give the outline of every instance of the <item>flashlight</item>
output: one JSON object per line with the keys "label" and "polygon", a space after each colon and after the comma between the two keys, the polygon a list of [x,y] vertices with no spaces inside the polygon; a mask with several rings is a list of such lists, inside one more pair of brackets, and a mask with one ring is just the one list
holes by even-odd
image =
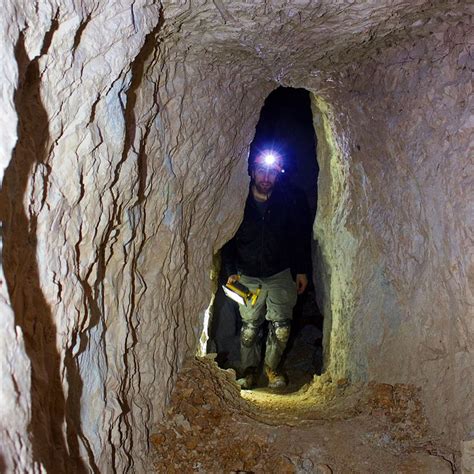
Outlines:
{"label": "flashlight", "polygon": [[245,306],[249,306],[253,307],[255,304],[261,291],[261,284],[257,289],[253,291],[249,290],[249,288],[239,282],[235,281],[236,282],[224,284],[222,287],[226,296],[227,296],[235,301],[239,304]]}

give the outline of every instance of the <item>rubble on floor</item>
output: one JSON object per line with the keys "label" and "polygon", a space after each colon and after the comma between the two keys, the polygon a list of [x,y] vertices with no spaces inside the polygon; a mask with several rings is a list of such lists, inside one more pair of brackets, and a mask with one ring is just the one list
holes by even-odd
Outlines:
{"label": "rubble on floor", "polygon": [[422,407],[417,397],[417,389],[412,386],[380,384],[352,384],[347,380],[332,381],[326,373],[296,393],[283,395],[268,389],[241,392],[235,381],[235,372],[221,370],[211,358],[197,358],[188,361],[180,372],[166,417],[150,437],[154,447],[154,465],[157,472],[176,473],[189,472],[208,473],[267,472],[290,473],[342,473],[347,472],[374,473],[387,472],[410,473],[454,473],[454,455],[430,438]]}

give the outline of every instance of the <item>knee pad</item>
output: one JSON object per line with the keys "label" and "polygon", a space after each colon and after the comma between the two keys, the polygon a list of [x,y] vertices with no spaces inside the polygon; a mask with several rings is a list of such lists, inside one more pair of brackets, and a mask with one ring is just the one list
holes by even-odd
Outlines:
{"label": "knee pad", "polygon": [[248,347],[252,346],[254,343],[256,339],[258,331],[258,329],[254,327],[247,325],[243,325],[241,331],[241,342],[243,346]]}
{"label": "knee pad", "polygon": [[272,324],[275,337],[280,343],[285,343],[289,340],[291,326],[290,325],[290,321],[286,321],[282,322],[273,322]]}

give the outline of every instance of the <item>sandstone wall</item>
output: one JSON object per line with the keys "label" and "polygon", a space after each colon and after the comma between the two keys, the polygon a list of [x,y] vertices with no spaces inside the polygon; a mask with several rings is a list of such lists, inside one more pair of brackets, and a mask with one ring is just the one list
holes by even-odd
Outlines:
{"label": "sandstone wall", "polygon": [[5,75],[2,79],[2,133],[9,138],[2,145],[1,165],[6,167],[2,191],[2,217],[5,223],[3,261],[9,299],[4,303],[13,309],[15,332],[11,315],[2,329],[2,354],[10,363],[2,366],[2,387],[12,381],[15,386],[17,406],[13,408],[15,398],[4,392],[10,409],[2,418],[2,458],[9,471],[35,471],[41,465],[50,472],[64,472],[68,469],[103,471],[114,465],[121,470],[132,464],[141,467],[141,457],[131,460],[132,444],[146,447],[148,438],[147,423],[150,418],[150,404],[140,396],[140,375],[133,348],[137,317],[134,307],[141,294],[139,273],[136,268],[143,237],[137,230],[141,224],[135,217],[144,207],[139,203],[138,154],[131,146],[142,130],[136,130],[133,115],[133,92],[140,75],[138,69],[146,54],[146,37],[159,27],[160,7],[152,2],[115,2],[113,9],[105,4],[39,1],[8,3],[8,16],[2,18],[2,48],[7,54],[1,64]]}
{"label": "sandstone wall", "polygon": [[[2,190],[2,213],[5,223],[3,262],[7,285],[2,286],[6,314],[10,319],[1,336],[7,341],[2,356],[2,379],[7,383],[2,453],[8,468],[62,472],[68,469],[99,471],[140,472],[146,470],[150,431],[164,409],[182,359],[194,352],[202,327],[202,315],[210,296],[210,260],[237,227],[247,188],[246,157],[260,107],[272,86],[251,87],[246,80],[235,84],[238,65],[211,73],[212,62],[195,63],[175,44],[158,4],[123,2],[111,8],[88,7],[32,5],[32,17],[22,20],[13,9],[9,21],[19,26],[15,36],[7,40],[12,48],[9,67],[19,72],[8,81],[9,93],[4,98],[18,122],[6,123],[11,145],[1,158],[7,167]],[[38,7],[44,30],[40,33],[33,8]],[[236,200],[236,206],[229,206],[224,194]]]}
{"label": "sandstone wall", "polygon": [[313,106],[320,147],[319,213],[315,225],[315,233],[319,243],[317,281],[324,294],[326,367],[334,376],[394,382],[409,382],[422,387],[426,412],[433,427],[459,450],[458,442],[472,432],[474,425],[474,319],[472,283],[474,277],[472,235],[474,212],[472,207],[474,164],[472,75],[474,67],[470,50],[474,31],[471,17],[466,15],[450,22],[431,22],[433,33],[422,39],[413,31],[409,38],[390,38],[377,45],[378,53],[357,60],[337,76],[338,86],[332,92],[315,93]]}
{"label": "sandstone wall", "polygon": [[[15,327],[15,317],[5,279],[3,264],[4,247],[3,238],[4,228],[2,211],[2,226],[0,230],[0,250],[2,254],[0,261],[0,315],[1,319],[0,330],[0,444],[2,448],[0,455],[0,471],[12,471],[16,468],[25,471],[33,467],[32,448],[28,438],[28,424],[30,419],[31,403],[30,391],[31,387],[30,375],[31,365],[25,351],[23,335],[21,329]],[[4,172],[11,158],[11,154],[16,140],[17,117],[13,101],[14,92],[18,77],[18,70],[14,55],[14,47],[24,18],[19,18],[20,25],[9,25],[9,21],[15,16],[14,6],[8,3],[4,7],[4,14],[0,20],[0,46],[2,50],[2,60],[0,64],[0,76],[3,80],[0,98],[2,111],[0,115],[0,177],[3,178]],[[32,11],[25,10],[25,16]],[[3,198],[1,203],[3,209]]]}

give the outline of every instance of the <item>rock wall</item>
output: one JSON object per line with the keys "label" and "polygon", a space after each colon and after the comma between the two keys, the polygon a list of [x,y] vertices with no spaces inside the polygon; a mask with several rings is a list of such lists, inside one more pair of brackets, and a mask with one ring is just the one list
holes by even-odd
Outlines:
{"label": "rock wall", "polygon": [[114,2],[114,8],[87,3],[37,1],[8,4],[8,14],[2,18],[2,47],[6,53],[3,68],[2,110],[8,111],[3,117],[2,132],[9,140],[2,143],[1,169],[6,168],[2,192],[2,216],[5,226],[3,238],[3,265],[8,295],[5,299],[14,315],[1,330],[8,344],[2,345],[2,354],[10,363],[2,366],[2,385],[13,380],[17,397],[8,397],[10,410],[2,419],[2,459],[9,471],[39,471],[41,466],[49,472],[103,470],[113,466],[121,470],[131,465],[140,466],[141,460],[130,458],[133,443],[147,445],[147,424],[151,412],[149,400],[144,404],[140,391],[140,375],[134,350],[137,321],[136,304],[144,290],[136,267],[144,235],[138,231],[143,222],[137,217],[144,206],[139,203],[140,185],[138,152],[131,147],[143,140],[140,129],[135,127],[133,109],[135,88],[140,79],[140,67],[147,55],[147,37],[152,41],[160,20],[160,7],[152,2]]}
{"label": "rock wall", "polygon": [[[194,351],[202,328],[201,316],[210,298],[210,259],[236,229],[242,210],[223,199],[225,193],[241,203],[245,199],[247,178],[245,158],[258,116],[254,109],[272,89],[270,85],[255,90],[245,82],[233,84],[239,65],[198,83],[195,76],[205,76],[213,66],[208,62],[185,65],[182,54],[164,21],[161,7],[154,2],[123,2],[111,8],[84,5],[82,10],[70,5],[55,8],[39,2],[22,16],[13,8],[6,23],[17,24],[17,30],[3,41],[10,49],[5,100],[13,119],[4,126],[11,143],[2,156],[5,172],[2,191],[2,214],[5,224],[3,257],[6,285],[2,285],[2,302],[9,320],[2,332],[2,379],[6,384],[2,440],[2,461],[10,470],[85,471],[143,472],[148,464],[149,433],[166,406],[181,360]],[[233,119],[245,123],[237,131]],[[240,107],[228,108],[239,97]]]}
{"label": "rock wall", "polygon": [[474,223],[472,205],[474,163],[472,78],[473,64],[469,51],[473,36],[472,18],[466,16],[441,25],[431,22],[438,31],[422,39],[415,32],[403,40],[392,38],[377,45],[384,54],[359,59],[340,73],[338,89],[322,98],[314,95],[315,124],[322,142],[318,159],[324,174],[320,179],[319,208],[315,231],[320,246],[319,257],[326,321],[325,344],[326,366],[331,373],[354,378],[409,382],[422,387],[426,412],[433,426],[447,441],[456,443],[471,432],[474,426],[473,318],[473,250],[470,235]]}
{"label": "rock wall", "polygon": [[[4,275],[3,222],[4,214],[2,211],[2,226],[0,230],[0,250],[2,254],[0,261],[0,315],[1,319],[0,330],[0,378],[1,382],[0,403],[0,470],[6,472],[15,470],[24,471],[33,467],[32,448],[28,435],[28,426],[31,411],[30,378],[31,364],[25,352],[23,333],[20,328],[15,327],[15,317]],[[14,15],[14,6],[8,3],[4,8],[4,14],[0,20],[0,45],[3,59],[0,63],[0,75],[2,79],[2,89],[0,97],[2,112],[0,116],[0,175],[3,179],[3,173],[9,162],[16,139],[17,117],[13,102],[13,98],[18,77],[18,72],[14,55],[14,41],[18,36],[18,27],[11,26],[8,31],[8,22]],[[4,200],[2,195],[1,205],[3,210]]]}
{"label": "rock wall", "polygon": [[150,429],[161,417],[184,356],[195,351],[210,293],[209,271],[213,255],[234,232],[240,220],[247,189],[246,156],[263,100],[277,84],[308,88],[314,95],[320,154],[319,216],[316,227],[325,278],[323,297],[330,323],[326,332],[326,366],[337,375],[424,385],[428,414],[439,432],[452,417],[450,433],[456,443],[472,425],[468,383],[459,389],[456,383],[472,374],[472,297],[466,280],[472,277],[472,255],[468,254],[470,156],[472,152],[472,101],[467,77],[473,70],[468,48],[472,25],[467,2],[433,5],[422,0],[336,4],[332,2],[263,2],[258,4],[195,2],[120,1],[109,4],[40,1],[8,3],[1,21],[2,72],[0,168],[6,171],[2,182],[3,264],[6,284],[0,284],[1,324],[2,462],[10,471],[59,471],[140,472],[146,469]]}

